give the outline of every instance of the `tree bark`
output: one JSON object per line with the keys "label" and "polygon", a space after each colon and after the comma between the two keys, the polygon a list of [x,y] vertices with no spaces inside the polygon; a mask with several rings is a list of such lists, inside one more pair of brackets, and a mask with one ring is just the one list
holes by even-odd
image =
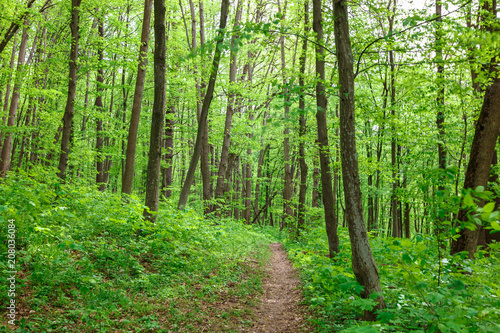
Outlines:
{"label": "tree bark", "polygon": [[153,222],[157,219],[154,213],[158,211],[159,201],[159,193],[160,173],[162,154],[162,141],[166,101],[166,45],[165,0],[156,0],[154,3],[154,14],[155,18],[154,25],[155,40],[154,61],[154,94],[153,111],[151,125],[151,132],[146,184],[146,197],[145,204],[147,208],[144,211],[144,218]]}
{"label": "tree bark", "polygon": [[[479,186],[486,188],[490,172],[496,142],[500,129],[500,78],[494,78],[492,84],[486,88],[484,100],[479,117],[476,124],[474,137],[465,178],[464,185],[464,189],[474,189]],[[459,211],[457,219],[462,225],[459,233],[460,237],[456,240],[452,241],[451,252],[452,255],[463,251],[468,251],[468,257],[472,259],[477,249],[478,239],[478,230],[471,230],[464,226],[469,220],[469,212],[463,208]]]}
{"label": "tree bark", "polygon": [[58,176],[63,180],[65,180],[70,148],[70,138],[72,130],[72,124],[74,113],[74,101],[76,93],[77,75],[77,65],[79,41],[79,7],[81,3],[81,0],[72,0],[72,17],[70,25],[72,38],[69,65],[69,75],[68,92],[64,116],[63,117],[63,124],[61,144],[61,150],[58,168],[59,169]]}
{"label": "tree bark", "polygon": [[165,198],[169,198],[171,195],[171,186],[173,182],[173,161],[174,153],[173,155],[174,135],[174,126],[175,124],[174,117],[176,113],[175,105],[172,103],[167,110],[167,115],[165,121],[165,129],[164,144],[165,152],[164,159],[167,167],[162,170],[163,176],[163,180],[162,185]]}
{"label": "tree bark", "polygon": [[149,33],[151,21],[152,0],[145,0],[144,5],[143,22],[141,34],[141,42],[139,51],[137,75],[132,106],[131,116],[128,134],[125,167],[122,182],[122,193],[127,194],[132,194],[135,165],[135,159],[137,143],[137,138],[140,116],[146,73]]}
{"label": "tree bark", "polygon": [[361,294],[362,298],[367,298],[373,293],[378,293],[377,304],[372,311],[365,311],[364,320],[376,320],[375,311],[386,307],[381,293],[381,289],[377,267],[372,254],[364,221],[356,147],[355,122],[353,59],[349,33],[347,4],[345,0],[339,0],[334,5],[334,30],[339,72],[340,123],[340,137],[343,183],[346,209],[346,217],[351,242],[353,270],[357,280],[364,288]]}
{"label": "tree bark", "polygon": [[212,69],[205,97],[204,98],[198,126],[197,136],[192,156],[186,177],[180,196],[178,206],[179,209],[183,209],[186,205],[188,198],[190,189],[194,179],[194,175],[197,164],[200,158],[202,140],[204,128],[207,122],[208,111],[212,100],[218,71],[221,54],[221,48],[223,41],[223,31],[226,27],[228,10],[229,10],[229,0],[222,0],[219,32],[217,38],[217,44],[215,50]]}
{"label": "tree bark", "polygon": [[[218,166],[217,182],[214,196],[216,200],[212,208],[212,211],[216,211],[220,206],[218,201],[222,199],[224,194],[224,182],[228,165],[228,159],[231,143],[231,139],[232,117],[234,113],[235,94],[235,88],[232,86],[236,83],[237,63],[237,56],[234,47],[237,35],[233,35],[231,43],[229,74],[229,88],[224,130],[224,134],[221,151],[219,167]],[[239,24],[242,12],[241,7],[241,1],[238,0],[234,25],[235,30]]]}
{"label": "tree bark", "polygon": [[[285,34],[281,34],[280,38],[281,70],[283,86],[284,118],[285,126],[284,130],[283,149],[284,175],[283,203],[284,207],[284,212],[282,221],[280,225],[280,231],[284,228],[289,221],[288,221],[293,215],[291,204],[292,192],[292,175],[290,159],[290,148],[289,137],[290,131],[288,123],[290,106],[290,95],[289,91],[286,67],[285,46]],[[279,0],[278,1],[278,10],[281,15],[281,22],[282,29],[286,13],[287,1],[285,1],[284,8],[282,9]]]}
{"label": "tree bark", "polygon": [[321,173],[322,194],[325,217],[325,223],[329,246],[329,254],[332,258],[339,250],[339,241],[333,201],[332,178],[330,166],[330,158],[327,127],[326,111],[327,109],[327,98],[324,85],[325,79],[325,69],[323,41],[322,12],[321,0],[313,0],[313,28],[316,33],[316,66],[317,80],[316,88],[317,110],[316,114],[318,137],[320,161]]}
{"label": "tree bark", "polygon": [[104,191],[106,188],[105,179],[105,175],[103,150],[104,146],[103,127],[103,105],[102,98],[104,82],[104,71],[103,66],[104,54],[103,50],[104,36],[104,23],[102,18],[99,18],[98,29],[99,40],[98,45],[98,57],[99,57],[96,83],[97,85],[97,94],[95,102],[95,107],[100,114],[96,121],[96,136],[97,167],[96,182],[100,191]]}
{"label": "tree bark", "polygon": [[[308,169],[305,158],[304,137],[306,133],[306,127],[305,94],[304,95],[305,85],[304,80],[306,69],[307,39],[303,39],[302,52],[299,61],[300,70],[299,81],[300,92],[299,93],[299,108],[300,112],[299,127],[299,158],[300,172],[299,195],[298,211],[297,236],[300,236],[300,232],[303,230],[305,222],[305,213],[306,209],[305,206],[307,187],[307,177]],[[304,4],[304,35],[307,36],[310,29],[309,24],[309,1],[306,0]]]}

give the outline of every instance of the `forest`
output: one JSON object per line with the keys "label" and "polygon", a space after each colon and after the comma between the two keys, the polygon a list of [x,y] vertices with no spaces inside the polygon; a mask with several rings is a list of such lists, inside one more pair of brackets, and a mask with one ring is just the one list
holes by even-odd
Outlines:
{"label": "forest", "polygon": [[500,122],[500,4],[495,0],[75,0],[0,0],[0,272],[1,332],[500,332],[500,325]]}

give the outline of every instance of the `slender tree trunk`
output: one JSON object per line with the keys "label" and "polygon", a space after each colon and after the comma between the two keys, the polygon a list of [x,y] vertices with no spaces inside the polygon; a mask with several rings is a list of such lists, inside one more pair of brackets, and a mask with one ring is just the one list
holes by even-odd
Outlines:
{"label": "slender tree trunk", "polygon": [[[218,210],[219,206],[218,200],[221,200],[224,194],[224,181],[226,174],[226,170],[228,166],[228,159],[231,142],[231,137],[232,119],[234,112],[235,94],[236,96],[235,88],[231,85],[234,85],[236,81],[237,65],[237,56],[234,47],[237,35],[233,35],[231,45],[229,72],[229,87],[228,98],[225,121],[224,134],[222,145],[217,177],[217,183],[215,191],[215,195],[216,202],[213,206],[212,211]],[[238,1],[234,25],[235,30],[239,24],[242,12],[241,7],[241,1]]]}
{"label": "slender tree trunk", "polygon": [[[5,93],[5,97],[3,107],[3,111],[4,115],[2,118],[2,125],[5,125],[7,120],[6,114],[8,113],[9,109],[9,103],[11,84],[11,80],[15,62],[16,49],[17,41],[17,37],[14,38],[14,39],[11,56],[10,65],[10,70],[9,74],[8,81]],[[2,144],[2,148],[3,150],[4,137],[4,133],[2,132],[0,136],[0,144]],[[1,155],[1,148],[0,150],[0,157]]]}
{"label": "slender tree trunk", "polygon": [[70,25],[72,38],[69,65],[69,74],[68,93],[63,121],[62,137],[61,142],[61,151],[58,168],[59,170],[58,176],[64,180],[66,176],[66,171],[68,162],[70,147],[70,138],[72,130],[72,122],[74,114],[74,101],[76,93],[77,73],[77,68],[79,32],[79,7],[82,0],[72,0],[72,17]]}
{"label": "slender tree trunk", "polygon": [[377,304],[372,311],[365,311],[364,320],[376,320],[375,311],[385,308],[384,300],[381,294],[381,289],[377,267],[372,254],[364,221],[356,147],[354,89],[353,59],[349,33],[347,4],[346,0],[339,0],[334,5],[334,25],[335,43],[337,54],[339,75],[340,121],[340,135],[342,170],[346,211],[346,218],[349,230],[351,245],[353,271],[359,284],[365,288],[360,295],[366,299],[373,293],[378,293]]}
{"label": "slender tree trunk", "polygon": [[194,175],[197,164],[201,154],[201,146],[204,129],[207,122],[208,110],[210,106],[213,96],[221,54],[221,48],[223,41],[223,31],[226,26],[228,10],[229,10],[229,0],[222,0],[219,32],[217,38],[217,43],[214,56],[212,68],[213,69],[210,77],[199,120],[196,141],[186,178],[179,199],[178,208],[181,209],[185,207],[188,199],[190,189],[194,179]]}
{"label": "slender tree trunk", "polygon": [[134,93],[134,98],[132,104],[132,109],[128,134],[125,167],[122,182],[122,193],[127,194],[132,194],[135,165],[135,159],[137,143],[137,138],[140,116],[145,81],[147,62],[147,58],[149,39],[149,33],[151,21],[151,9],[153,1],[151,0],[145,0],[144,5],[143,22],[141,34],[141,44],[139,50],[139,56],[136,83]]}
{"label": "slender tree trunk", "polygon": [[[320,171],[318,167],[318,156],[313,157],[313,176],[312,174],[313,179],[312,198],[312,202],[311,206],[315,208],[319,207],[319,197],[320,197],[319,193],[319,189]],[[319,154],[319,150],[318,148],[318,152]]]}
{"label": "slender tree trunk", "polygon": [[96,135],[97,167],[96,182],[98,185],[100,191],[104,191],[107,188],[104,180],[104,161],[105,157],[103,155],[104,142],[103,131],[103,105],[102,100],[104,81],[104,71],[103,67],[104,55],[103,49],[104,37],[104,26],[103,19],[100,17],[98,27],[99,40],[98,45],[98,51],[97,51],[99,59],[96,82],[97,86],[97,94],[95,102],[95,106],[100,114],[97,119],[96,124]]}
{"label": "slender tree trunk", "polygon": [[[290,147],[289,138],[290,131],[288,124],[290,105],[290,99],[286,67],[285,46],[285,36],[283,33],[280,37],[281,63],[281,71],[283,83],[284,112],[285,124],[283,144],[284,174],[284,181],[283,198],[284,210],[283,219],[280,225],[280,231],[285,227],[288,222],[288,219],[294,215],[291,207],[292,189],[292,176],[290,160],[289,145]],[[285,0],[284,8],[282,9],[279,0],[278,1],[278,11],[282,14],[281,18],[281,22],[284,22],[286,13],[287,1]]]}
{"label": "slender tree trunk", "polygon": [[331,258],[339,251],[339,240],[337,232],[337,227],[333,202],[332,178],[330,166],[330,158],[327,127],[326,110],[327,112],[327,98],[324,85],[325,79],[325,67],[323,41],[323,36],[321,0],[313,0],[313,28],[316,33],[316,71],[318,81],[316,85],[317,113],[316,113],[321,171],[321,178],[323,205],[324,209],[326,230],[329,244],[329,252]]}
{"label": "slender tree trunk", "polygon": [[165,198],[169,198],[171,195],[171,186],[173,182],[172,171],[173,173],[173,161],[174,153],[173,155],[174,133],[174,127],[175,123],[174,118],[176,111],[175,106],[172,101],[172,105],[167,109],[166,124],[165,129],[164,144],[165,152],[166,152],[164,157],[166,165],[166,168],[163,169],[163,181],[162,185]]}
{"label": "slender tree trunk", "polygon": [[[23,77],[22,79],[23,68],[25,60],[29,28],[29,22],[27,19],[24,23],[24,27],[21,40],[18,57],[18,61],[16,73],[15,82],[10,105],[7,126],[10,129],[15,126],[16,116],[19,104],[20,93]],[[0,163],[0,177],[5,177],[9,169],[12,149],[13,132],[8,132],[5,136],[4,142],[2,147],[2,151]]]}
{"label": "slender tree trunk", "polygon": [[146,197],[145,204],[147,208],[144,211],[144,218],[153,222],[157,219],[154,213],[158,211],[159,201],[159,194],[160,172],[162,156],[162,141],[166,101],[166,41],[165,0],[156,0],[154,3],[154,14],[155,18],[154,25],[155,40],[154,61],[154,80],[155,84],[154,91],[154,97],[149,154],[147,170],[146,191]]}
{"label": "slender tree trunk", "polygon": [[[305,99],[304,88],[305,90],[305,85],[304,81],[306,69],[307,39],[303,39],[302,49],[302,53],[299,60],[300,71],[299,80],[299,85],[300,89],[299,96],[299,108],[300,112],[299,127],[299,158],[300,172],[299,195],[298,211],[297,236],[300,236],[300,232],[303,230],[305,221],[305,213],[306,209],[305,206],[307,187],[307,177],[308,169],[305,157],[304,137],[306,133],[306,122]],[[310,29],[309,24],[309,1],[306,0],[304,4],[304,35],[307,36]]]}

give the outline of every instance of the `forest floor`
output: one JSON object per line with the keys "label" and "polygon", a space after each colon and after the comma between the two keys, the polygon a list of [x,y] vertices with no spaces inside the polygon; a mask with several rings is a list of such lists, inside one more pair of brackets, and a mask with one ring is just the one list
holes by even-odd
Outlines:
{"label": "forest floor", "polygon": [[272,253],[267,269],[267,275],[262,282],[263,294],[261,301],[251,310],[254,320],[251,327],[243,329],[242,332],[277,332],[281,333],[296,332],[309,332],[314,331],[307,325],[304,314],[305,312],[305,307],[301,305],[302,294],[299,286],[300,282],[295,271],[287,257],[287,255],[280,243],[274,243],[269,245]]}

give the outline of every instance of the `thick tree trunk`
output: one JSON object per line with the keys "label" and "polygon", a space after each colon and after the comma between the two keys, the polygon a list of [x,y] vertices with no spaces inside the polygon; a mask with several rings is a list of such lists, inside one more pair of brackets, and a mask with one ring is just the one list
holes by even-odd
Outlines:
{"label": "thick tree trunk", "polygon": [[[464,189],[474,189],[479,186],[486,188],[488,180],[495,147],[500,128],[500,78],[494,78],[492,84],[488,86],[485,92],[484,100],[480,114],[476,124],[474,137],[464,183]],[[472,259],[477,249],[479,230],[471,230],[463,225],[469,222],[469,212],[465,209],[461,209],[458,214],[458,219],[461,223],[460,237],[456,240],[452,242],[451,250],[451,254],[455,254],[463,251],[468,251],[468,257]]]}
{"label": "thick tree trunk", "polygon": [[154,3],[154,14],[155,18],[154,25],[155,40],[154,61],[154,96],[149,155],[147,169],[146,192],[146,197],[145,204],[147,208],[144,211],[144,218],[153,222],[157,219],[154,213],[158,211],[159,201],[159,193],[160,173],[162,154],[162,141],[166,101],[166,45],[165,0],[156,0]]}
{"label": "thick tree trunk", "polygon": [[326,116],[327,106],[327,98],[324,85],[325,79],[325,69],[323,41],[323,36],[321,0],[313,0],[313,28],[316,33],[316,72],[318,77],[318,81],[316,85],[317,110],[316,115],[319,147],[321,174],[322,195],[325,218],[326,231],[329,244],[329,254],[332,258],[339,250],[339,240],[337,232],[338,227],[336,223],[332,185],[332,178],[330,166],[330,159]]}
{"label": "thick tree trunk", "polygon": [[[12,128],[15,126],[16,116],[19,104],[20,93],[23,77],[22,79],[23,68],[25,60],[29,28],[27,19],[24,23],[25,27],[24,27],[19,50],[17,67],[14,87],[12,95],[7,123],[7,128]],[[0,177],[5,177],[9,169],[11,157],[13,133],[9,132],[5,134],[0,163]]]}
{"label": "thick tree trunk", "polygon": [[149,37],[149,33],[151,21],[151,9],[153,1],[151,0],[144,0],[144,10],[142,23],[141,42],[139,50],[139,56],[136,81],[129,128],[128,134],[126,155],[125,164],[125,168],[122,181],[122,193],[127,194],[132,194],[135,165],[135,159],[137,142],[137,138],[140,116],[142,100],[144,88],[146,72]]}
{"label": "thick tree trunk", "polygon": [[364,289],[361,294],[362,298],[367,298],[373,293],[378,293],[377,304],[372,311],[365,311],[364,320],[376,320],[375,311],[386,307],[381,293],[381,289],[377,267],[372,254],[365,225],[361,197],[360,182],[356,147],[354,89],[353,59],[349,33],[347,4],[345,0],[340,0],[334,4],[334,14],[335,20],[334,25],[335,43],[339,68],[340,126],[340,135],[342,170],[346,211],[346,217],[351,242],[353,270],[357,280]]}
{"label": "thick tree trunk", "polygon": [[186,205],[192,183],[193,183],[195,170],[201,154],[201,149],[203,134],[207,121],[208,112],[213,96],[219,65],[221,54],[221,48],[223,41],[223,31],[226,26],[228,10],[229,10],[229,0],[222,0],[219,32],[217,38],[217,44],[215,50],[212,69],[205,97],[204,98],[198,126],[197,136],[192,156],[186,177],[180,196],[178,206],[179,209],[183,209]]}

